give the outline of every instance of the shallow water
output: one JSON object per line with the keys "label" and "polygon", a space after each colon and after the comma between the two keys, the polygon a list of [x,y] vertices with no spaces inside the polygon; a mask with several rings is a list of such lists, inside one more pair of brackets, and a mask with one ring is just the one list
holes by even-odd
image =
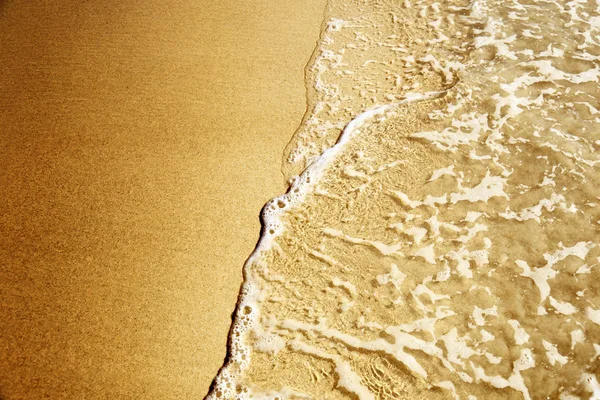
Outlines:
{"label": "shallow water", "polygon": [[228,398],[401,399],[600,398],[600,287],[599,206],[600,186],[599,155],[600,2],[588,1],[352,1],[331,0],[319,44],[308,71],[309,112],[285,151],[284,171],[290,179],[290,191],[266,205],[263,211],[264,230],[261,241],[245,267],[245,279],[230,339],[230,358],[216,380],[210,399]]}

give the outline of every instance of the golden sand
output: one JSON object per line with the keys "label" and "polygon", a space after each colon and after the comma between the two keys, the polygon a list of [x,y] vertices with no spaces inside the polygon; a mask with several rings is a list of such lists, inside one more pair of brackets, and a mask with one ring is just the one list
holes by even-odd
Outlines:
{"label": "golden sand", "polygon": [[265,201],[284,188],[279,169],[281,153],[305,111],[303,70],[317,39],[325,1],[231,1],[128,2],[112,1],[94,2],[5,1],[0,3],[0,170],[0,399],[73,398],[202,398],[224,358],[226,339],[241,280],[241,266],[254,247],[259,231],[258,213]]}

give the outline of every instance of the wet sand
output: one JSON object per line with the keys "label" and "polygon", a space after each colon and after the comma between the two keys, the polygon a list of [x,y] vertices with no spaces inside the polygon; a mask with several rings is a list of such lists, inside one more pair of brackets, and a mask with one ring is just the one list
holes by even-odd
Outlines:
{"label": "wet sand", "polygon": [[60,3],[0,1],[0,147],[0,232],[0,398],[202,398],[223,361],[227,334],[241,281],[241,266],[256,244],[260,227],[257,213],[265,202],[285,188],[279,169],[282,151],[301,119],[305,106],[303,69],[313,50],[322,18],[323,0],[298,1],[200,2],[78,2],[73,0]]}
{"label": "wet sand", "polygon": [[552,399],[571,400],[600,399],[600,172],[600,3],[590,0],[574,3],[489,0],[485,1],[434,2],[427,0],[385,1],[329,0],[318,46],[307,72],[308,113],[286,149],[283,170],[293,179],[288,192],[270,201],[263,210],[264,234],[244,269],[244,281],[232,329],[229,363],[220,371],[208,400],[340,399],[372,400],[427,399]]}

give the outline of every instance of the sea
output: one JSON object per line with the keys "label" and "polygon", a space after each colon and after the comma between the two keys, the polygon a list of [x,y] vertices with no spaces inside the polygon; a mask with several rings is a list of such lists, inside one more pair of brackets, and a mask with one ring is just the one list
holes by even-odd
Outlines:
{"label": "sea", "polygon": [[600,399],[600,0],[329,0],[317,46],[306,70],[307,112],[284,152],[282,165],[290,190],[266,204],[262,212],[263,229],[257,247],[244,266],[244,281],[229,338],[227,359],[206,399],[470,399]]}

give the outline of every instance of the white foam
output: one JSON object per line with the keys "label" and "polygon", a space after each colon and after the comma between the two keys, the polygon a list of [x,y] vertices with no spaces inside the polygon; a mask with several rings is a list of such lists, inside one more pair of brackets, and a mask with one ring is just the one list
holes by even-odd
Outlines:
{"label": "white foam", "polygon": [[333,286],[337,287],[341,287],[345,289],[350,295],[355,296],[356,296],[357,292],[355,285],[348,281],[343,280],[337,277],[333,277],[332,282]]}
{"label": "white foam", "polygon": [[427,263],[432,264],[436,264],[436,258],[435,254],[434,243],[432,243],[427,246],[423,247],[422,247],[413,253],[413,256],[423,258]]}
{"label": "white foam", "polygon": [[573,350],[577,344],[581,344],[585,343],[585,334],[581,329],[577,329],[570,332],[571,339],[571,350]]}
{"label": "white foam", "polygon": [[395,290],[400,290],[402,283],[406,277],[406,274],[402,273],[398,268],[397,265],[392,263],[390,268],[390,272],[386,274],[381,274],[376,277],[377,282],[381,285],[386,285],[384,284],[390,283],[397,289]]}
{"label": "white foam", "polygon": [[588,319],[596,324],[600,325],[600,309],[598,310],[594,309],[590,307],[587,307],[585,311],[586,311],[586,316]]}
{"label": "white foam", "polygon": [[555,308],[558,313],[565,315],[571,315],[579,311],[577,308],[570,303],[566,302],[562,302],[558,300],[551,296],[549,296],[549,300],[551,305]]}
{"label": "white foam", "polygon": [[359,400],[376,400],[375,396],[370,392],[368,388],[360,383],[361,379],[352,369],[349,363],[345,361],[339,356],[327,353],[313,346],[304,343],[298,340],[294,340],[290,342],[290,346],[293,350],[310,354],[315,355],[321,358],[329,360],[333,362],[335,366],[335,372],[337,376],[337,386],[344,389],[353,394],[356,395]]}
{"label": "white foam", "polygon": [[514,331],[514,339],[517,345],[522,345],[528,342],[530,337],[530,336],[521,326],[519,321],[517,320],[512,319],[507,321],[510,324]]}
{"label": "white foam", "polygon": [[426,235],[428,231],[424,228],[418,227],[413,226],[413,227],[406,229],[403,230],[403,233],[405,233],[413,237],[414,243],[418,245]]}
{"label": "white foam", "polygon": [[564,356],[559,353],[557,345],[549,342],[545,340],[542,340],[543,345],[546,350],[546,355],[552,366],[558,363],[562,365],[566,364],[569,360],[568,356]]}
{"label": "white foam", "polygon": [[493,197],[502,197],[509,200],[509,196],[504,191],[504,187],[506,182],[506,178],[499,176],[492,176],[489,171],[479,184],[471,188],[467,188],[459,187],[462,189],[460,193],[452,193],[450,196],[450,202],[454,204],[461,201],[466,201],[473,202],[482,201],[486,202]]}
{"label": "white foam", "polygon": [[564,210],[569,209],[563,195],[553,193],[549,199],[542,199],[534,206],[525,208],[518,212],[514,212],[507,208],[505,212],[497,214],[500,216],[507,219],[514,219],[518,221],[525,221],[531,219],[541,222],[542,211],[545,209],[547,212],[551,212],[555,210],[557,206]]}

